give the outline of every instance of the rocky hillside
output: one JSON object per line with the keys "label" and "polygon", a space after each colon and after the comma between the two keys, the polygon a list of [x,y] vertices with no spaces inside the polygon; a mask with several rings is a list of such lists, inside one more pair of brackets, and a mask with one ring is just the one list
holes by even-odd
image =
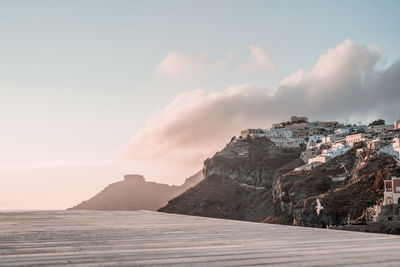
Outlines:
{"label": "rocky hillside", "polygon": [[276,178],[281,174],[303,164],[299,158],[300,153],[300,149],[283,149],[276,147],[268,138],[259,138],[255,139],[237,139],[228,144],[224,149],[205,161],[204,166],[205,180],[176,198],[169,201],[168,205],[159,210],[165,212],[233,219],[253,221],[260,221],[266,217],[266,214],[273,213],[274,209],[273,198],[273,193]]}
{"label": "rocky hillside", "polygon": [[338,157],[327,163],[309,171],[297,172],[290,172],[278,177],[274,191],[274,201],[275,209],[274,213],[267,216],[264,222],[271,222],[310,226],[338,225],[347,222],[348,218],[352,221],[362,219],[365,215],[368,209],[383,201],[383,180],[388,179],[392,176],[398,176],[400,173],[400,169],[393,157],[389,156],[375,154],[365,158],[356,154],[356,147],[342,156]]}
{"label": "rocky hillside", "polygon": [[300,150],[296,149],[283,149],[276,146],[266,138],[249,138],[235,140],[227,145],[224,149],[205,161],[204,168],[205,179],[196,186],[170,201],[159,211],[175,213],[252,221],[313,226],[320,226],[340,224],[347,221],[349,216],[353,221],[363,217],[368,209],[381,201],[383,197],[383,179],[389,179],[393,175],[400,176],[400,169],[393,157],[375,154],[361,154],[357,152],[360,147],[356,146],[347,153],[309,171],[293,171],[297,167],[305,163],[299,159]]}
{"label": "rocky hillside", "polygon": [[191,187],[194,186],[204,178],[201,171],[186,179],[184,183],[180,186],[169,186],[169,185],[146,181],[142,175],[126,175],[122,181],[111,184],[104,189],[99,193],[90,199],[79,204],[71,208],[73,210],[152,210],[154,211],[167,204],[168,200],[177,196]]}

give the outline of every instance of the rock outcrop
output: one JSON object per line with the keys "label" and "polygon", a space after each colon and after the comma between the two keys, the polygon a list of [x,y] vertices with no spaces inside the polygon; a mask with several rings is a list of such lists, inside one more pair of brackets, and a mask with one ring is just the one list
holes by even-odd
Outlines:
{"label": "rock outcrop", "polygon": [[71,208],[73,210],[150,210],[154,211],[167,204],[168,200],[177,196],[193,186],[194,186],[204,178],[201,171],[186,179],[184,183],[180,186],[171,186],[164,184],[146,181],[144,177],[140,175],[125,175],[123,181],[117,182],[109,185],[99,193],[90,199],[79,204]]}

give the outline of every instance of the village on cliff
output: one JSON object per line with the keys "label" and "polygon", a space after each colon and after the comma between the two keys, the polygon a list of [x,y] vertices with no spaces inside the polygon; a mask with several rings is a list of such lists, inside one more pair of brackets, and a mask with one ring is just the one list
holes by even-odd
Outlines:
{"label": "village on cliff", "polygon": [[[295,169],[295,171],[305,171],[314,169],[318,166],[328,162],[334,158],[343,155],[354,147],[359,158],[366,157],[372,154],[385,154],[390,155],[400,163],[400,119],[391,124],[385,124],[385,120],[376,120],[368,125],[344,124],[334,121],[323,121],[309,122],[308,117],[302,117],[292,116],[290,121],[274,124],[271,128],[263,129],[248,129],[242,130],[238,139],[252,138],[257,137],[267,137],[277,146],[283,148],[303,148],[300,157],[305,164]],[[400,220],[400,177],[393,177],[389,180],[384,180],[384,193],[382,206],[381,219]]]}

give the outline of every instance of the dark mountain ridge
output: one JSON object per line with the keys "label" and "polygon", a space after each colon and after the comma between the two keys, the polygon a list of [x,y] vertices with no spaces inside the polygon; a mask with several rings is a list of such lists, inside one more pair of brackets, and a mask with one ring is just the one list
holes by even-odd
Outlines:
{"label": "dark mountain ridge", "polygon": [[70,210],[150,210],[154,211],[167,204],[168,200],[177,196],[196,184],[204,178],[201,170],[198,173],[186,179],[182,185],[178,186],[171,186],[164,184],[146,181],[144,177],[140,175],[125,175],[124,180],[109,185],[99,193],[90,199],[70,208]]}

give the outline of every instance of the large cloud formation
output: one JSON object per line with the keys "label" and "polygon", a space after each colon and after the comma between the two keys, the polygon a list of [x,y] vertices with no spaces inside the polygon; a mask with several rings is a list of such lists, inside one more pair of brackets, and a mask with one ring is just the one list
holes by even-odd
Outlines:
{"label": "large cloud formation", "polygon": [[381,67],[383,54],[377,46],[356,44],[350,40],[346,40],[320,57],[310,71],[301,70],[292,74],[282,81],[279,87],[273,91],[250,85],[233,86],[221,92],[209,93],[203,90],[188,92],[179,95],[167,106],[149,119],[147,126],[134,136],[128,146],[128,158],[135,161],[150,162],[155,166],[164,166],[166,176],[179,175],[174,179],[168,180],[174,183],[201,168],[203,161],[225,145],[233,135],[238,135],[241,129],[251,127],[269,127],[271,123],[286,120],[293,114],[309,116],[312,120],[319,120],[366,121],[370,119],[381,117],[391,120],[400,116],[400,62],[398,61],[386,68]]}

